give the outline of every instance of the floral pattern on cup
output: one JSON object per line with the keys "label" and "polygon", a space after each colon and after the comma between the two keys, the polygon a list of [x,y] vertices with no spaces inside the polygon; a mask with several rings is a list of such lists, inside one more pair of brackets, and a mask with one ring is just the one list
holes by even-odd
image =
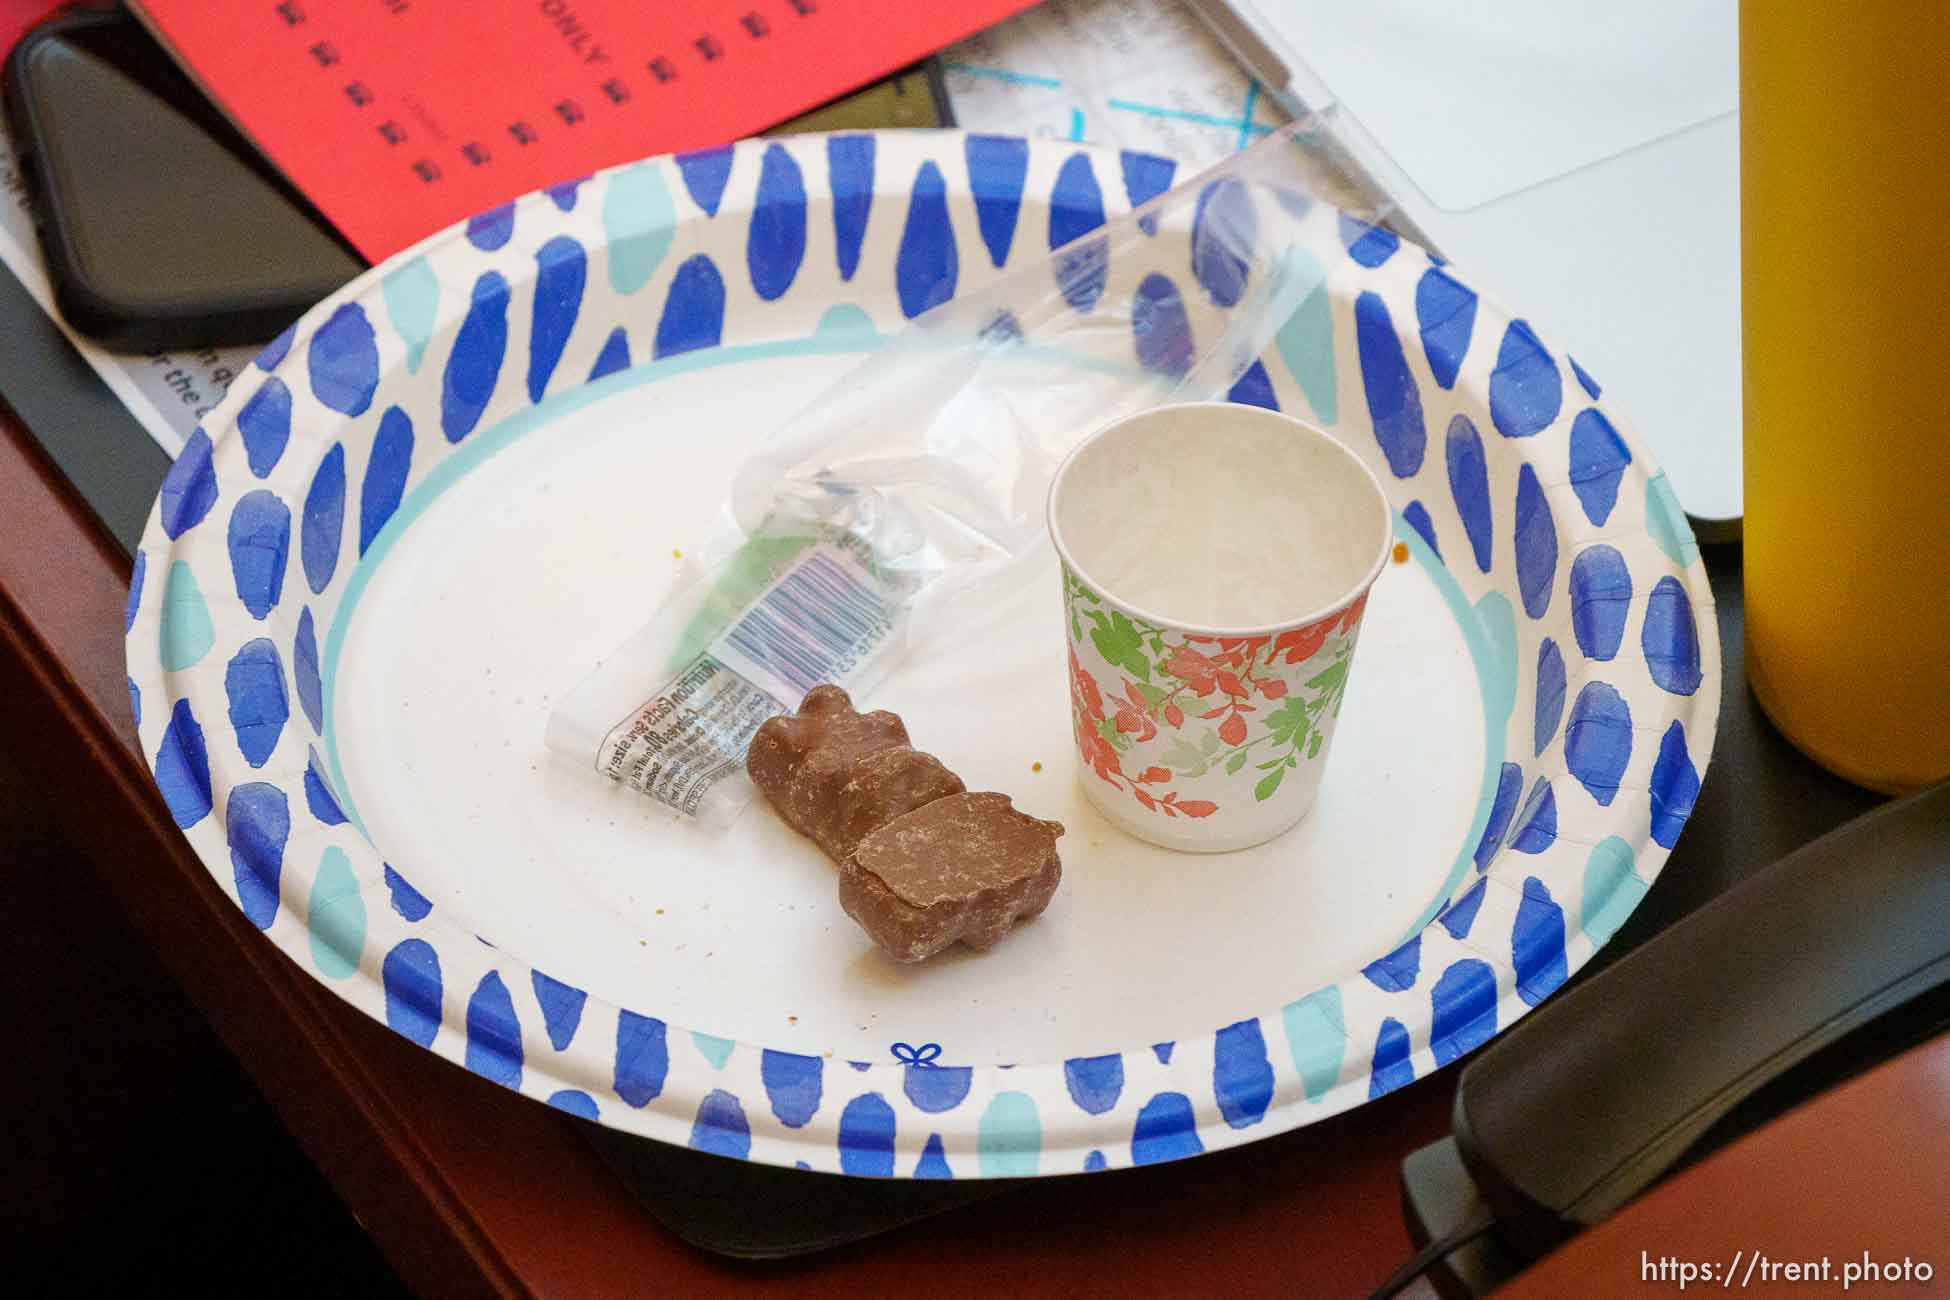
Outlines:
{"label": "floral pattern on cup", "polygon": [[[1252,767],[1254,800],[1271,799],[1293,768],[1317,761],[1343,701],[1355,637],[1367,601],[1366,591],[1344,608],[1310,624],[1273,635],[1226,637],[1183,633],[1136,619],[1109,604],[1065,566],[1064,575],[1074,736],[1082,762],[1102,781],[1131,795],[1144,809],[1168,818],[1211,816],[1221,805],[1212,798],[1186,798],[1180,786],[1218,772],[1232,778]],[[1103,681],[1079,659],[1078,649],[1087,646],[1086,657],[1107,674]]]}

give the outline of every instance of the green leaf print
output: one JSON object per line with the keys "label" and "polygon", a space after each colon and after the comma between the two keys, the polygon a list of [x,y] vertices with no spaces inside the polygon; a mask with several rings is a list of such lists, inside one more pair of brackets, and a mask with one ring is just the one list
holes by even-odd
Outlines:
{"label": "green leaf print", "polygon": [[1325,694],[1339,691],[1344,687],[1348,670],[1348,659],[1344,655],[1317,674],[1306,682],[1307,686]]}
{"label": "green leaf print", "polygon": [[1297,745],[1312,725],[1306,703],[1297,697],[1289,696],[1283,705],[1265,718],[1267,729],[1275,745]]}
{"label": "green leaf print", "polygon": [[1142,636],[1122,612],[1112,610],[1107,625],[1099,621],[1100,616],[1093,615],[1093,622],[1100,622],[1091,634],[1092,643],[1106,661],[1123,669],[1139,682],[1150,682],[1150,665],[1142,653]]}
{"label": "green leaf print", "polygon": [[1204,756],[1199,749],[1180,737],[1174,741],[1161,756],[1161,763],[1179,771],[1181,775],[1192,775],[1190,769],[1197,768],[1202,770],[1205,766]]}

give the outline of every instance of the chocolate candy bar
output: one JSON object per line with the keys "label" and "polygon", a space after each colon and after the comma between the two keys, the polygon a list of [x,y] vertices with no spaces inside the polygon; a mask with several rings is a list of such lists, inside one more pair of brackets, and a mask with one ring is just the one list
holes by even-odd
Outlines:
{"label": "chocolate candy bar", "polygon": [[750,777],[791,826],[815,840],[840,866],[841,905],[889,955],[902,962],[920,961],[959,940],[981,950],[991,946],[1018,920],[1033,917],[1046,907],[1061,877],[1054,843],[1064,828],[1015,811],[1007,794],[966,792],[962,780],[931,755],[912,749],[902,720],[886,710],[860,714],[838,686],[821,685],[808,692],[797,714],[770,718],[755,733],[746,758]]}
{"label": "chocolate candy bar", "polygon": [[912,809],[965,789],[963,782],[932,756],[912,749],[902,720],[890,712],[857,713],[843,688],[821,684],[807,693],[798,714],[769,718],[755,733],[746,758],[750,777],[791,826],[815,840],[835,861],[844,861],[863,835]]}
{"label": "chocolate candy bar", "polygon": [[1055,845],[1064,827],[1017,812],[1006,794],[986,792],[949,795],[904,814],[866,835],[840,868],[841,907],[897,962],[920,962],[959,940],[977,950],[988,950],[1019,921],[1043,912],[1061,879],[1061,868]]}
{"label": "chocolate candy bar", "polygon": [[854,762],[849,779],[840,789],[830,823],[822,823],[814,837],[836,862],[844,862],[864,837],[906,813],[965,790],[964,782],[932,755],[905,747],[881,750]]}

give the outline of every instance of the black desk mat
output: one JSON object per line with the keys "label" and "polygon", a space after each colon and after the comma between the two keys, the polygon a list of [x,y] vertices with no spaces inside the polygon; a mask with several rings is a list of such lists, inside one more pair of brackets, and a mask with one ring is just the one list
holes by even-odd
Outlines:
{"label": "black desk mat", "polygon": [[[1773,730],[1745,685],[1739,546],[1732,544],[1703,549],[1718,608],[1725,678],[1716,746],[1694,814],[1658,880],[1626,924],[1577,978],[1589,975],[1746,876],[1882,801],[1880,796],[1842,782],[1803,757]],[[582,1124],[584,1134],[656,1219],[698,1248],[745,1259],[776,1259],[834,1247],[1010,1191],[1017,1185],[1005,1182],[881,1182],[747,1165]],[[115,537],[132,552],[167,464],[165,456],[10,275],[0,279],[0,393]],[[1205,1162],[1249,1158],[1236,1150],[1201,1157]],[[1130,1178],[1125,1170],[1096,1178]]]}

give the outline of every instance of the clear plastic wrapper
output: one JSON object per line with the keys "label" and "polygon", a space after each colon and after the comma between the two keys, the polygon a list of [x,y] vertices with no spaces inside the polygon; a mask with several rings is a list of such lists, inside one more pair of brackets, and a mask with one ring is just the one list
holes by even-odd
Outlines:
{"label": "clear plastic wrapper", "polygon": [[1100,425],[1157,404],[1226,396],[1298,310],[1325,310],[1325,275],[1376,212],[1355,217],[1315,197],[1319,127],[1300,122],[1036,261],[922,314],[774,433],[739,469],[715,532],[691,547],[684,578],[644,626],[560,701],[547,728],[549,746],[710,829],[728,824],[751,799],[742,755],[763,719],[794,708],[811,685],[833,681],[865,696],[919,643],[981,623],[1000,586],[1048,548],[1044,506],[1052,474],[1070,448]]}

